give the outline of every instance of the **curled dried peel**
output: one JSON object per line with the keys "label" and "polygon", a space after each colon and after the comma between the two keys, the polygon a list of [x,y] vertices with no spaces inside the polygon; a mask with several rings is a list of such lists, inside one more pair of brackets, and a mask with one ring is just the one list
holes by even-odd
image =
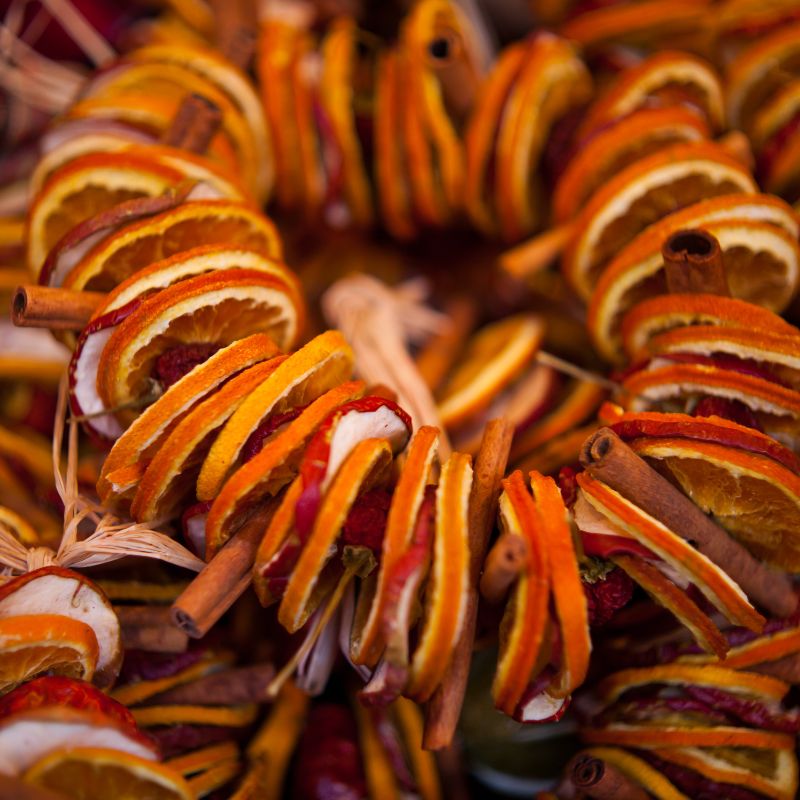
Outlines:
{"label": "curled dried peel", "polygon": [[468,511],[472,477],[471,457],[464,454],[454,453],[444,465],[436,495],[436,525],[433,560],[427,593],[426,611],[417,646],[412,658],[406,694],[418,700],[426,700],[431,696],[447,670],[452,652],[464,622],[468,595],[469,569]]}
{"label": "curled dried peel", "polygon": [[537,510],[519,470],[503,481],[504,492],[499,500],[499,511],[502,528],[522,536],[528,542],[528,561],[515,582],[501,625],[501,647],[492,689],[495,706],[509,715],[513,714],[526,689],[539,656],[548,620],[547,606],[550,590],[550,575],[549,558],[546,552],[546,539],[538,528]]}
{"label": "curled dried peel", "polygon": [[587,501],[599,512],[651,550],[696,585],[708,600],[730,621],[758,632],[763,628],[764,618],[754,609],[741,589],[724,571],[661,523],[637,507],[605,484],[592,478],[584,472],[577,476],[577,481]]}

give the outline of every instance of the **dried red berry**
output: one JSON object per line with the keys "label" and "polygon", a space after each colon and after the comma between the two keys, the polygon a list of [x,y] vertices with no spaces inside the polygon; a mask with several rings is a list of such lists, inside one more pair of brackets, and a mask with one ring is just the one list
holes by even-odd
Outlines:
{"label": "dried red berry", "polygon": [[584,591],[587,599],[589,622],[592,627],[599,627],[608,623],[616,613],[628,603],[632,597],[634,585],[631,579],[625,572],[618,568],[614,568],[604,578],[593,583],[583,582]]}

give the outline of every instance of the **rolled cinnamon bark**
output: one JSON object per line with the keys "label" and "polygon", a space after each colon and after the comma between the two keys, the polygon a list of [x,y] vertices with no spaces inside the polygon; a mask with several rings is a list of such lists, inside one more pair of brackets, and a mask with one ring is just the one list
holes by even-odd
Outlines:
{"label": "rolled cinnamon bark", "polygon": [[163,138],[164,144],[191,152],[200,154],[205,153],[211,141],[221,125],[222,119],[222,111],[211,101],[198,93],[194,93],[189,95],[184,99]]}
{"label": "rolled cinnamon bark", "polygon": [[464,699],[474,643],[478,604],[478,582],[496,517],[497,505],[510,451],[513,429],[506,419],[494,419],[487,424],[482,443],[475,462],[469,512],[470,578],[464,624],[461,635],[454,649],[449,666],[444,678],[427,705],[422,747],[432,750],[442,750],[452,743]]}
{"label": "rolled cinnamon bark", "polygon": [[724,570],[742,589],[750,599],[776,616],[788,617],[796,610],[798,601],[788,575],[772,568],[758,560],[711,519],[683,493],[655,471],[609,428],[602,428],[587,438],[581,452],[580,461],[592,477],[603,482],[684,539],[693,543],[699,551]]}
{"label": "rolled cinnamon bark", "polygon": [[525,566],[528,555],[528,546],[524,539],[516,534],[506,532],[498,538],[488,555],[480,583],[480,593],[489,603],[496,604],[501,602],[505,597],[509,589]]}
{"label": "rolled cinnamon bark", "polygon": [[774,677],[792,684],[800,684],[800,653],[794,653],[776,660],[758,664],[748,668],[754,672]]}
{"label": "rolled cinnamon bark", "polygon": [[202,638],[219,619],[243,593],[251,582],[251,570],[258,546],[277,505],[274,499],[260,509],[246,522],[209,563],[193,580],[171,607],[172,622],[192,638]]}
{"label": "rolled cinnamon bark", "polygon": [[650,796],[647,792],[615,767],[603,760],[585,753],[578,753],[567,765],[566,772],[576,788],[595,800],[648,800]]}
{"label": "rolled cinnamon bark", "polygon": [[726,277],[721,248],[716,238],[707,232],[699,229],[684,229],[675,232],[663,243],[662,252],[668,289],[670,293],[697,293],[730,296],[730,291]]}
{"label": "rolled cinnamon bark", "polygon": [[21,327],[43,327],[55,330],[82,330],[105,297],[101,292],[79,292],[65,289],[33,285],[23,285],[17,287],[12,299],[11,316],[14,325]]}
{"label": "rolled cinnamon bark", "polygon": [[175,626],[172,621],[169,606],[115,606],[114,610],[120,622],[123,649],[137,649],[165,653],[180,653],[185,651],[188,645],[188,637],[186,633]]}
{"label": "rolled cinnamon bark", "polygon": [[148,699],[148,703],[159,704],[219,705],[232,705],[265,702],[267,698],[266,689],[276,672],[272,664],[259,664],[221,671],[171,689]]}

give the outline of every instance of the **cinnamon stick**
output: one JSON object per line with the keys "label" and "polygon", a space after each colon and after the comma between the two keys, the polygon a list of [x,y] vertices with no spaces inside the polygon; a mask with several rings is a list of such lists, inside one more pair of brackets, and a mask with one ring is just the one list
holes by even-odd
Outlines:
{"label": "cinnamon stick", "polygon": [[499,261],[501,268],[514,277],[524,279],[544,269],[559,256],[569,242],[575,230],[575,222],[570,222],[551,229],[506,251],[500,256]]}
{"label": "cinnamon stick", "polygon": [[266,698],[266,690],[275,673],[274,665],[267,663],[235,668],[211,674],[197,680],[173,688],[149,698],[148,702],[155,704],[222,705],[233,705],[264,702]]}
{"label": "cinnamon stick", "polygon": [[171,607],[172,622],[192,638],[202,638],[219,619],[243,593],[251,581],[251,570],[260,541],[278,504],[273,499],[252,516],[225,545],[201,572],[197,575]]}
{"label": "cinnamon stick", "polygon": [[464,699],[475,635],[478,605],[478,582],[496,517],[497,505],[510,451],[513,429],[506,419],[493,419],[487,424],[475,464],[469,510],[470,578],[464,624],[461,635],[454,649],[448,669],[442,682],[426,706],[426,715],[422,747],[432,750],[440,750],[449,746],[452,742]]}
{"label": "cinnamon stick", "polygon": [[716,238],[708,232],[698,229],[685,229],[674,232],[662,245],[662,256],[664,264],[668,289],[670,293],[697,293],[730,296],[720,245]]}
{"label": "cinnamon stick", "polygon": [[96,292],[77,292],[72,290],[33,285],[23,285],[17,287],[12,299],[11,316],[14,325],[21,327],[43,327],[55,330],[82,330],[100,304],[105,298],[104,294]]}
{"label": "cinnamon stick", "polygon": [[255,52],[257,36],[257,15],[256,4],[251,0],[211,0],[210,4],[215,18],[217,46],[226,59],[244,72],[248,71]]}
{"label": "cinnamon stick", "polygon": [[200,154],[204,153],[221,125],[222,119],[222,113],[218,106],[208,99],[197,93],[192,93],[185,97],[163,137],[163,143],[169,146]]}
{"label": "cinnamon stick", "polygon": [[773,661],[766,662],[749,667],[748,669],[758,673],[774,677],[792,684],[800,684],[800,652],[788,655]]}
{"label": "cinnamon stick", "polygon": [[650,796],[644,789],[622,773],[619,769],[605,761],[586,753],[578,753],[567,765],[566,770],[576,788],[595,800],[647,800]]}
{"label": "cinnamon stick", "polygon": [[476,72],[465,49],[462,39],[454,32],[448,30],[440,33],[428,46],[428,61],[439,81],[447,110],[460,124],[468,117],[474,105],[478,81]]}
{"label": "cinnamon stick", "polygon": [[680,536],[695,545],[699,551],[724,570],[739,585],[749,598],[776,616],[788,617],[797,609],[798,599],[787,574],[771,568],[757,559],[710,518],[684,494],[653,469],[642,459],[609,428],[601,428],[585,440],[581,453],[581,463],[592,477],[603,482]]}
{"label": "cinnamon stick", "polygon": [[526,541],[518,535],[510,532],[506,532],[500,536],[493,546],[487,558],[480,584],[480,593],[484,599],[493,604],[498,604],[504,599],[509,589],[525,565],[528,555],[528,546]]}
{"label": "cinnamon stick", "polygon": [[423,379],[431,391],[435,392],[439,389],[458,358],[464,343],[475,323],[477,309],[473,300],[464,296],[453,298],[444,309],[449,323],[441,333],[433,335],[419,353],[416,359],[416,365]]}
{"label": "cinnamon stick", "polygon": [[172,621],[169,608],[165,606],[115,606],[114,610],[120,622],[123,649],[139,649],[153,652],[170,653],[180,653],[186,651],[188,644],[188,637],[186,633],[175,626]]}

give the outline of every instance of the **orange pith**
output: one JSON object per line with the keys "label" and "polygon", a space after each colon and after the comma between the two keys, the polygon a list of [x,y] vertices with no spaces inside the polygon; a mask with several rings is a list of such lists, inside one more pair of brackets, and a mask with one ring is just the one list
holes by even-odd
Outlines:
{"label": "orange pith", "polygon": [[294,632],[304,625],[312,611],[311,602],[314,590],[329,559],[332,547],[338,538],[347,516],[360,491],[378,485],[386,479],[393,457],[390,443],[384,439],[366,439],[356,445],[343,462],[325,494],[315,518],[313,528],[291,575],[278,611],[278,619],[287,630]]}
{"label": "orange pith", "polygon": [[384,536],[375,594],[369,610],[369,615],[357,640],[351,641],[350,654],[355,663],[374,664],[380,654],[380,647],[384,644],[380,635],[382,617],[386,602],[386,577],[408,546],[438,448],[439,430],[431,426],[421,426],[412,439],[407,450],[404,465],[394,490]]}
{"label": "orange pith", "polygon": [[630,444],[640,456],[659,460],[691,499],[758,557],[774,565],[794,571],[800,567],[800,542],[796,541],[795,521],[800,510],[800,477],[769,457],[718,444],[676,438],[659,440],[640,438]]}
{"label": "orange pith", "polygon": [[547,623],[547,605],[550,587],[548,560],[545,550],[546,544],[537,527],[537,509],[525,485],[521,472],[517,471],[503,481],[504,493],[501,497],[499,509],[504,530],[522,535],[528,544],[529,558],[525,568],[520,574],[512,590],[513,596],[509,599],[501,628],[501,649],[492,689],[495,706],[508,714],[513,714],[527,686],[538,658]]}
{"label": "orange pith", "polygon": [[87,681],[92,680],[97,662],[98,646],[95,634],[91,627],[75,619],[55,614],[36,614],[0,618],[0,694],[4,694],[27,680],[42,674],[62,675]]}
{"label": "orange pith", "polygon": [[277,232],[271,221],[248,205],[222,200],[197,200],[186,202],[164,213],[124,227],[92,248],[70,272],[64,282],[64,287],[77,290],[109,291],[140,269],[181,252],[206,244],[236,245],[261,252],[269,257],[280,259],[282,250]]}
{"label": "orange pith", "polygon": [[765,620],[751,605],[742,591],[725,572],[662,524],[628,501],[609,487],[581,472],[577,477],[578,483],[587,501],[598,511],[627,533],[635,538],[689,578],[715,607],[731,621],[760,632]]}
{"label": "orange pith", "polygon": [[454,452],[443,466],[436,497],[436,524],[433,559],[427,592],[426,609],[416,649],[413,655],[405,694],[421,701],[429,698],[446,672],[454,646],[464,622],[469,574],[468,511],[472,476],[471,457]]}
{"label": "orange pith", "polygon": [[206,556],[210,559],[229,537],[240,512],[268,496],[273,495],[295,477],[302,452],[319,426],[338,406],[363,394],[365,386],[362,382],[355,381],[341,384],[323,394],[315,400],[291,423],[254,457],[243,465],[224,482],[213,502],[206,523]]}

